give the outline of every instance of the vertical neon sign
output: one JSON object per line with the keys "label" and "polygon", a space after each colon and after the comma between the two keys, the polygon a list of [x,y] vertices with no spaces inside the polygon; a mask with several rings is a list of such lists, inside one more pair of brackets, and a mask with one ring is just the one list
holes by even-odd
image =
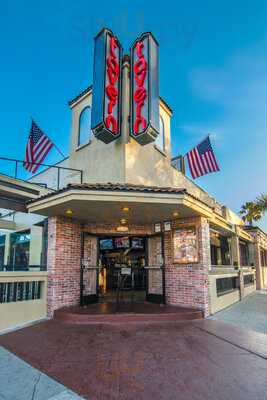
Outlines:
{"label": "vertical neon sign", "polygon": [[92,108],[92,129],[95,136],[100,140],[106,143],[108,143],[116,139],[120,136],[121,104],[121,70],[122,48],[118,40],[111,31],[107,29],[103,29],[95,38],[94,63],[93,91]]}
{"label": "vertical neon sign", "polygon": [[131,120],[130,135],[142,145],[144,145],[155,141],[159,132],[159,98],[158,75],[158,44],[151,33],[146,33],[136,40],[131,48]]}

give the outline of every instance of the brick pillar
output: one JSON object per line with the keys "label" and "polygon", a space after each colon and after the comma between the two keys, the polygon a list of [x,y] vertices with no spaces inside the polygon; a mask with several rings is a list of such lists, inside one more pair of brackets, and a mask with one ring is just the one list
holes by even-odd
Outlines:
{"label": "brick pillar", "polygon": [[80,224],[68,218],[62,217],[50,217],[48,223],[48,250],[47,259],[48,281],[48,296],[47,300],[48,306],[48,316],[52,316],[55,310],[64,306],[77,305],[79,304],[80,289],[80,269],[81,247],[81,228]]}
{"label": "brick pillar", "polygon": [[198,263],[185,265],[186,264],[174,264],[173,259],[173,247],[172,232],[165,232],[164,237],[165,272],[166,290],[166,303],[169,304],[200,309],[204,312],[204,316],[208,316],[210,312],[209,301],[209,282],[208,275],[211,264],[210,253],[210,239],[209,224],[207,220],[203,218],[197,218],[190,222],[192,220],[184,220],[183,225],[179,225],[179,221],[175,224],[174,229],[188,225],[195,225],[197,230],[199,257]]}

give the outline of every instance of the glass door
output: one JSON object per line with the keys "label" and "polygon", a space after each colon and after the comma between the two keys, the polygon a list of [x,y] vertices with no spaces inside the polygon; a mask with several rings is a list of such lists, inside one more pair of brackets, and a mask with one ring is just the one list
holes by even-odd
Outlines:
{"label": "glass door", "polygon": [[99,287],[98,283],[99,279],[99,270],[97,260],[98,253],[97,242],[97,237],[86,233],[82,233],[82,248],[81,271],[81,290],[80,301],[81,305],[84,305],[93,303],[98,302],[99,294]]}
{"label": "glass door", "polygon": [[165,303],[164,278],[164,260],[163,255],[162,234],[148,238],[148,266],[146,267],[147,273],[147,290],[146,299],[151,302],[158,303]]}

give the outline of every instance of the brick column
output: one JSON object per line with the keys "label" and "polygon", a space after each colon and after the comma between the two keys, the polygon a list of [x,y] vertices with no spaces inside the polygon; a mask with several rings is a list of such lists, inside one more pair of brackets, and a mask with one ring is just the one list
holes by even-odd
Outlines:
{"label": "brick column", "polygon": [[173,241],[171,232],[165,232],[164,237],[165,273],[166,287],[166,303],[169,304],[195,308],[203,310],[204,316],[208,316],[210,312],[209,301],[209,284],[208,275],[211,264],[210,255],[210,239],[209,224],[207,220],[203,218],[198,218],[193,220],[184,220],[182,225],[180,225],[178,220],[173,229],[186,226],[186,224],[195,225],[197,230],[199,257],[198,263],[185,265],[186,264],[173,264]]}
{"label": "brick column", "polygon": [[48,295],[47,299],[48,307],[48,316],[52,316],[55,310],[64,306],[77,305],[79,304],[80,289],[80,269],[81,247],[81,227],[79,223],[64,217],[50,217],[48,223],[48,250],[47,259],[48,281]]}

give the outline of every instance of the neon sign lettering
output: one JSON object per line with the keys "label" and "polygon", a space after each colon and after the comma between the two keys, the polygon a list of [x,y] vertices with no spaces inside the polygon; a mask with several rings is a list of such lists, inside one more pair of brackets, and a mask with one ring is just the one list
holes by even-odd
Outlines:
{"label": "neon sign lettering", "polygon": [[144,44],[141,40],[136,43],[136,49],[137,59],[134,64],[134,77],[137,87],[134,92],[134,101],[136,105],[136,114],[134,124],[134,133],[137,134],[139,133],[140,126],[141,124],[142,130],[146,130],[147,122],[145,118],[142,114],[142,109],[145,104],[147,97],[147,91],[144,85],[147,74],[147,62],[143,53]]}
{"label": "neon sign lettering", "polygon": [[108,114],[105,121],[107,128],[111,130],[113,134],[116,134],[118,129],[118,122],[113,113],[113,109],[116,105],[118,100],[118,90],[116,86],[119,76],[120,71],[119,66],[118,58],[116,54],[115,49],[119,47],[115,38],[111,36],[109,42],[109,54],[107,58],[107,75],[109,83],[106,87],[106,94],[109,100],[107,112]]}

